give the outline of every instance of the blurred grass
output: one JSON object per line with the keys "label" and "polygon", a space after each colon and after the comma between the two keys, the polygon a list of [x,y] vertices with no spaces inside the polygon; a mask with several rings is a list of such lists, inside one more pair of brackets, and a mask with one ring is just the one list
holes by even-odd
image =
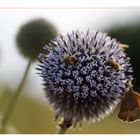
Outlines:
{"label": "blurred grass", "polygon": [[[54,116],[53,111],[51,111],[49,105],[45,104],[44,104],[43,100],[41,103],[40,101],[28,96],[24,96],[24,92],[19,100],[9,124],[11,128],[7,127],[9,134],[11,130],[12,132],[12,133],[29,134],[52,134],[56,132],[56,126],[57,122],[54,122],[53,118]],[[67,131],[67,133],[72,134],[124,134],[122,133],[129,134],[139,134],[140,132],[140,122],[130,123],[131,124],[125,123],[117,119],[118,107],[111,115],[100,122],[92,123],[83,123],[82,129],[78,126]],[[2,100],[2,96],[0,96],[0,111],[4,110],[4,108],[11,94],[6,93]],[[34,93],[37,94],[43,94],[41,93]]]}

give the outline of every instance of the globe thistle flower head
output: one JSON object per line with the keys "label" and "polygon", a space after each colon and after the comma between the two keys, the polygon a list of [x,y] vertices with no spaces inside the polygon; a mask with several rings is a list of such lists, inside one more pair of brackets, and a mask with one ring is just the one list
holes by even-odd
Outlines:
{"label": "globe thistle flower head", "polygon": [[[16,37],[17,46],[21,54],[25,57],[29,58],[33,60],[37,60],[36,59],[40,52],[41,54],[43,51],[43,47],[44,45],[49,43],[50,41],[51,40],[55,38],[57,34],[57,31],[55,27],[50,23],[44,19],[40,18],[38,19],[32,20],[22,26],[19,31]],[[48,53],[46,50],[46,54]]]}
{"label": "globe thistle flower head", "polygon": [[[124,52],[123,48],[119,47],[119,43],[114,39],[112,39],[104,33],[100,32],[91,32],[87,31],[87,33],[76,31],[65,36],[61,36],[52,41],[51,44],[45,47],[45,51],[50,50],[50,53],[47,55],[41,54],[39,57],[40,64],[38,69],[40,72],[41,77],[43,77],[45,93],[49,103],[50,103],[55,111],[56,115],[64,118],[64,122],[80,122],[80,123],[84,120],[99,120],[103,118],[109,114],[116,106],[127,89],[127,81],[133,79],[132,74],[132,69],[130,64],[129,59]],[[51,46],[55,46],[52,50]]]}

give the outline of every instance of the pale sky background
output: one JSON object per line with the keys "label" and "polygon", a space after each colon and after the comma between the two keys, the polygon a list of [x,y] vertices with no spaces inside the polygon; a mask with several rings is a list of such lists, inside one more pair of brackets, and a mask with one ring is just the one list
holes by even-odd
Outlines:
{"label": "pale sky background", "polygon": [[[122,24],[124,25],[128,23],[131,23],[135,21],[140,19],[140,9],[47,9],[5,9],[1,9],[0,12],[0,85],[5,86],[3,85],[8,85],[10,88],[15,89],[18,85],[18,84],[22,77],[26,66],[28,62],[28,60],[22,57],[19,53],[16,47],[15,37],[17,32],[21,25],[22,25],[32,19],[37,18],[43,18],[48,20],[52,23],[58,28],[59,32],[59,33],[66,34],[67,32],[71,32],[72,30],[76,30],[78,29],[83,31],[88,29],[88,28],[92,30],[97,30],[97,29],[101,31],[110,27],[116,27],[114,26],[118,24]],[[36,70],[35,69],[36,63],[32,64],[32,68],[28,77],[28,81],[26,87],[31,90],[31,94],[37,97],[41,98],[44,96],[43,93],[41,83],[41,78],[36,74]]]}

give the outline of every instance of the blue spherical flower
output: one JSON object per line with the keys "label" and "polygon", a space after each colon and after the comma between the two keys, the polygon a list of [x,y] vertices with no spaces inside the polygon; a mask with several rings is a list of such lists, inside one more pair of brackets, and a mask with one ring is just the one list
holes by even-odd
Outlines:
{"label": "blue spherical flower", "polygon": [[[80,122],[80,123],[84,120],[99,120],[103,118],[109,114],[116,106],[120,100],[120,99],[125,93],[128,88],[127,81],[133,79],[132,74],[132,68],[128,58],[124,52],[123,48],[119,47],[119,43],[115,39],[111,39],[107,34],[100,32],[91,32],[87,31],[87,33],[76,31],[65,36],[61,36],[52,41],[49,45],[45,47],[46,51],[50,51],[49,55],[40,55],[39,59],[40,63],[39,68],[40,73],[43,78],[44,82],[44,87],[45,93],[49,102],[53,107],[57,116],[63,117],[67,121],[71,120],[71,122]],[[50,47],[54,45],[56,47]]]}

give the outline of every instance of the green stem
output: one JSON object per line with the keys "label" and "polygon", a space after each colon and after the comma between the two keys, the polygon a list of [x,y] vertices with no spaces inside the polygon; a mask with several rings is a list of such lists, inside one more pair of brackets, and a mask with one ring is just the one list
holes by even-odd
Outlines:
{"label": "green stem", "polygon": [[67,130],[68,129],[66,129],[59,127],[57,131],[57,134],[65,134]]}
{"label": "green stem", "polygon": [[10,118],[13,112],[18,100],[22,90],[25,83],[26,78],[28,74],[30,67],[32,63],[31,59],[30,61],[29,61],[24,74],[22,79],[17,89],[14,94],[13,94],[11,99],[3,116],[2,123],[1,121],[2,126],[0,132],[0,133],[4,133],[6,126],[6,125]]}
{"label": "green stem", "polygon": [[65,134],[68,129],[72,126],[73,122],[71,119],[68,119],[62,118],[58,125],[57,135],[58,134]]}

